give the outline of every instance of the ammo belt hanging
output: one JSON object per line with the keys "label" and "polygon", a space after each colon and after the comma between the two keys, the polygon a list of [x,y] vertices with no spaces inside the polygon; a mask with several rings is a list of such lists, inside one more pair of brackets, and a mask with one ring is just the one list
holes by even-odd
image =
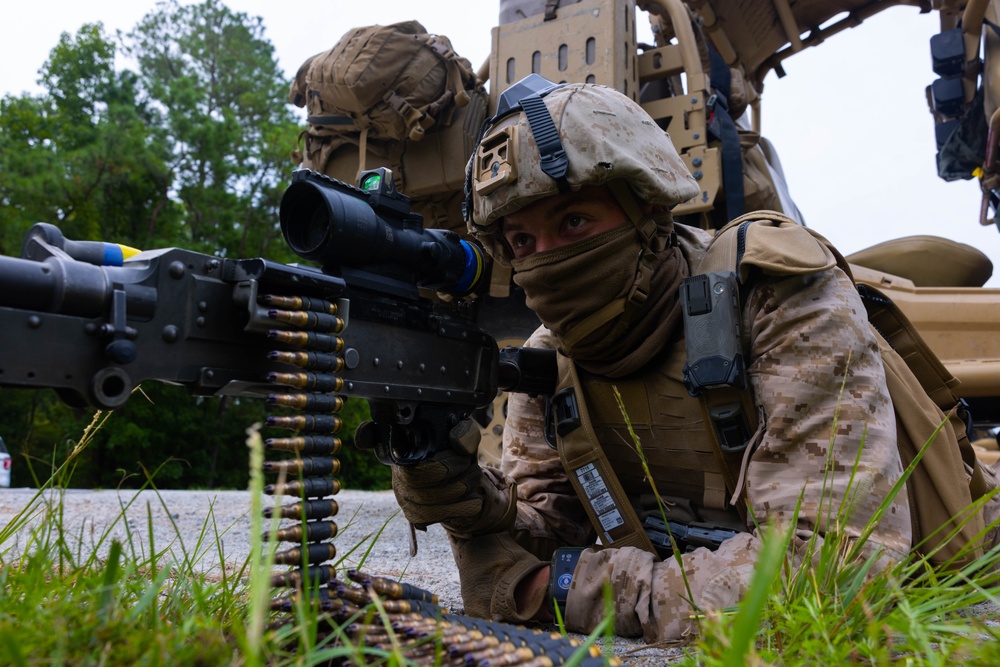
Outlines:
{"label": "ammo belt hanging", "polygon": [[596,437],[574,361],[557,353],[558,373],[558,390],[551,400],[558,455],[573,487],[582,502],[592,524],[605,545],[611,547],[631,546],[645,550],[659,557]]}

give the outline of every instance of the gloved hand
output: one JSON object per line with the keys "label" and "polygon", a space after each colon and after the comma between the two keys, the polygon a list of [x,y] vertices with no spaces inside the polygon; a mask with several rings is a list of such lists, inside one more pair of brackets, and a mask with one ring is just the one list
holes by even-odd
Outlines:
{"label": "gloved hand", "polygon": [[[392,470],[392,484],[395,495],[405,517],[415,526],[422,529],[429,525],[441,523],[450,531],[464,536],[505,529],[513,521],[515,497],[513,490],[503,479],[483,471],[478,464],[477,454],[480,437],[479,428],[473,420],[466,419],[454,427],[449,435],[451,447],[414,466],[393,465]],[[376,429],[373,421],[359,425],[355,440],[362,444],[371,439]]]}
{"label": "gloved hand", "polygon": [[462,596],[466,614],[493,620],[520,623],[543,618],[547,595],[547,586],[532,587],[524,599],[518,600],[516,594],[519,584],[549,565],[519,546],[509,533],[493,533],[468,539],[458,538],[451,534],[452,548],[459,571]]}

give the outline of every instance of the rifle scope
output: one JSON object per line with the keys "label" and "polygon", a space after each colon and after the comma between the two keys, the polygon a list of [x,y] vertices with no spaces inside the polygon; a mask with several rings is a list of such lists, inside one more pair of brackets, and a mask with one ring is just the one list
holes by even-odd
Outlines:
{"label": "rifle scope", "polygon": [[466,295],[476,290],[484,276],[484,257],[480,248],[461,239],[453,231],[423,229],[421,215],[410,212],[410,199],[396,191],[390,169],[380,168],[362,172],[358,188],[309,170],[296,170],[280,204],[280,222],[283,235],[290,248],[302,258],[320,263],[325,270],[344,266],[360,268],[377,273],[405,269],[410,281],[419,286],[456,295]]}

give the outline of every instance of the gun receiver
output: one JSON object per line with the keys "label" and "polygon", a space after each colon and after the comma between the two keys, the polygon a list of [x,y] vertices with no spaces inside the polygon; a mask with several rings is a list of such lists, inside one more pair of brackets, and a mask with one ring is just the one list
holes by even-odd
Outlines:
{"label": "gun receiver", "polygon": [[67,404],[112,409],[123,406],[140,382],[153,380],[182,385],[197,395],[266,396],[281,405],[316,404],[324,393],[369,399],[375,420],[396,426],[391,440],[380,444],[376,453],[386,463],[415,464],[446,445],[451,426],[494,399],[498,386],[498,350],[492,337],[474,324],[468,303],[440,304],[420,295],[419,287],[462,294],[475,290],[484,265],[481,251],[450,232],[422,229],[420,217],[409,212],[409,200],[392,188],[391,171],[377,170],[362,175],[363,190],[311,172],[297,172],[281,203],[281,227],[293,250],[322,264],[323,270],[259,259],[225,259],[177,248],[144,252],[110,267],[100,243],[67,241],[55,226],[39,223],[28,232],[21,258],[0,257],[0,386],[54,388]]}

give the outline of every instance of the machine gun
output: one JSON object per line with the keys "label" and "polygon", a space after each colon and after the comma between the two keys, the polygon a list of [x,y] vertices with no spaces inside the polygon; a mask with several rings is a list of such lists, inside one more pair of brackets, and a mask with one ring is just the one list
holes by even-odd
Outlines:
{"label": "machine gun", "polygon": [[141,381],[153,380],[182,385],[197,395],[262,396],[280,409],[302,410],[297,416],[268,416],[267,426],[296,430],[296,437],[266,439],[267,449],[293,453],[294,457],[264,462],[265,471],[279,474],[279,483],[266,486],[264,493],[294,497],[292,504],[267,508],[264,514],[298,522],[265,537],[293,545],[275,554],[274,563],[292,568],[272,575],[272,586],[298,589],[271,601],[273,611],[291,611],[295,600],[306,599],[346,626],[354,641],[382,642],[380,624],[364,620],[362,609],[375,593],[381,597],[387,623],[402,624],[401,651],[417,664],[440,664],[421,639],[427,632],[449,637],[447,664],[468,664],[503,653],[499,638],[516,644],[522,662],[544,654],[550,664],[561,664],[582,650],[582,665],[606,664],[599,651],[580,649],[579,641],[445,613],[433,594],[408,585],[350,572],[351,584],[338,579],[334,566],[337,504],[331,497],[338,492],[340,411],[346,398],[366,398],[378,428],[377,456],[385,463],[412,466],[448,447],[451,427],[494,400],[499,389],[551,394],[555,358],[540,351],[498,351],[496,341],[475,323],[472,301],[431,299],[432,291],[461,296],[475,292],[484,275],[482,250],[448,231],[423,229],[421,217],[410,212],[409,199],[396,191],[389,169],[362,172],[358,188],[304,169],[295,173],[280,205],[283,237],[299,256],[319,263],[320,269],[256,259],[227,259],[176,248],[142,252],[128,258],[119,245],[66,240],[58,228],[40,222],[28,232],[20,258],[0,256],[0,386],[54,388],[69,405],[121,408]]}
{"label": "machine gun", "polygon": [[346,397],[368,398],[376,422],[404,427],[388,429],[376,452],[385,463],[415,464],[446,445],[448,430],[477,407],[491,403],[498,388],[498,353],[494,339],[474,324],[469,303],[441,304],[427,298],[421,288],[461,295],[475,291],[485,266],[480,249],[445,230],[423,230],[420,217],[409,211],[409,199],[394,189],[391,172],[381,169],[362,173],[360,189],[310,171],[297,171],[280,204],[282,235],[297,255],[320,264],[323,270],[259,259],[226,259],[177,248],[142,252],[124,261],[110,244],[66,240],[56,227],[40,222],[29,231],[20,258],[0,257],[0,385],[53,388],[70,405],[114,409],[123,405],[140,382],[151,380],[183,385],[196,395],[264,396],[270,402],[317,413],[277,422],[311,432],[330,432],[340,421],[331,415]]}

